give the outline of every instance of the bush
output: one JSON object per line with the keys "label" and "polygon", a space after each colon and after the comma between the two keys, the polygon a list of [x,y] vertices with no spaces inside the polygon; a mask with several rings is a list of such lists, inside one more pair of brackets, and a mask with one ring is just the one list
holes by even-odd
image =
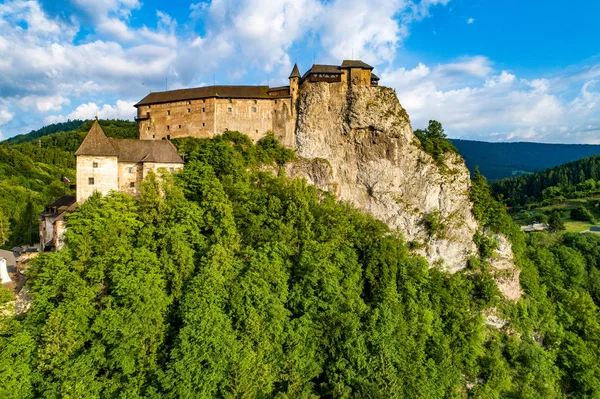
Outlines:
{"label": "bush", "polygon": [[571,219],[575,220],[588,222],[593,223],[595,223],[595,219],[594,217],[588,209],[583,206],[578,207],[571,210],[570,215]]}

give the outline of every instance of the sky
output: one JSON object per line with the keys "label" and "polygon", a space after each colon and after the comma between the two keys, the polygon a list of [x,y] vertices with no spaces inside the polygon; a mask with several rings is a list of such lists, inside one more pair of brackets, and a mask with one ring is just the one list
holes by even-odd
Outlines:
{"label": "sky", "polygon": [[314,63],[339,65],[343,59],[360,59],[374,66],[381,85],[394,88],[402,105],[407,109],[414,129],[425,127],[430,119],[441,121],[449,137],[489,141],[523,141],[600,144],[600,31],[597,27],[600,1],[518,0],[218,0],[196,2],[169,0],[0,0],[0,140],[54,123],[72,119],[107,118],[134,119],[135,103],[152,91],[217,84],[254,84],[285,85],[295,62],[303,73]]}

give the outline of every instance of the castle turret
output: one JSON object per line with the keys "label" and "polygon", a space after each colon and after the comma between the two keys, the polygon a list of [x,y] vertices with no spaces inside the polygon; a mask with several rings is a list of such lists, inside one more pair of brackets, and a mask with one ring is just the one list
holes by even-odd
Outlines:
{"label": "castle turret", "polygon": [[290,92],[292,103],[292,112],[295,116],[296,112],[296,102],[298,94],[299,81],[301,77],[297,64],[295,63],[292,71],[289,77],[290,85]]}

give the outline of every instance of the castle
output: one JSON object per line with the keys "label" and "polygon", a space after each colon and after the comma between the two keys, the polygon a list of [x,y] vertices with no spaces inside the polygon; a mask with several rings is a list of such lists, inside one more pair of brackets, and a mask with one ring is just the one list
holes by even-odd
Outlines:
{"label": "castle", "polygon": [[289,86],[276,87],[260,86],[212,86],[151,93],[136,104],[138,139],[116,139],[107,137],[96,120],[76,152],[76,196],[65,196],[48,206],[40,216],[40,245],[42,251],[60,249],[64,244],[65,216],[72,212],[78,203],[84,203],[95,191],[105,195],[112,191],[120,191],[135,196],[139,193],[140,184],[151,170],[155,172],[159,169],[175,172],[183,167],[183,161],[169,139],[181,137],[209,138],[226,131],[240,131],[256,141],[272,132],[284,146],[293,148],[297,114],[297,100],[301,91],[309,85],[321,82],[327,83],[331,90],[344,94],[351,87],[377,86],[379,78],[372,73],[373,67],[359,60],[344,60],[341,65],[314,65],[302,76],[295,64],[289,78]]}
{"label": "castle", "polygon": [[151,93],[135,105],[137,112],[138,136],[140,140],[168,140],[175,138],[188,136],[202,138],[209,138],[228,130],[240,131],[256,141],[272,131],[284,146],[293,147],[297,113],[297,101],[299,93],[308,85],[320,82],[325,82],[342,92],[352,86],[377,86],[379,78],[372,73],[373,67],[361,61],[355,60],[344,60],[341,65],[313,65],[302,77],[296,64],[289,77],[289,86],[276,87],[260,86],[212,86]]}

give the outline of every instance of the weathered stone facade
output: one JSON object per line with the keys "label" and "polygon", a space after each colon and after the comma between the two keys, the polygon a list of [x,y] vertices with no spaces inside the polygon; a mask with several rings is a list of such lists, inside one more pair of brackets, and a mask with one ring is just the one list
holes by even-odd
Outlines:
{"label": "weathered stone facade", "polygon": [[76,198],[78,203],[82,203],[95,192],[105,195],[114,190],[127,193],[134,196],[139,194],[139,187],[150,170],[156,172],[162,168],[168,171],[173,172],[183,168],[183,161],[172,144],[168,141],[120,139],[110,139],[105,136],[97,120],[76,153],[77,161],[77,173]]}
{"label": "weathered stone facade", "polygon": [[137,104],[138,138],[145,140],[168,140],[180,137],[188,137],[209,138],[227,131],[240,131],[256,141],[271,132],[286,146],[295,147],[296,111],[298,95],[308,85],[318,82],[327,82],[339,86],[340,92],[350,85],[377,86],[378,78],[371,73],[372,67],[360,61],[344,61],[341,66],[327,65],[314,65],[301,77],[296,64],[289,78],[289,86],[273,88],[266,86],[215,86],[151,93]]}

